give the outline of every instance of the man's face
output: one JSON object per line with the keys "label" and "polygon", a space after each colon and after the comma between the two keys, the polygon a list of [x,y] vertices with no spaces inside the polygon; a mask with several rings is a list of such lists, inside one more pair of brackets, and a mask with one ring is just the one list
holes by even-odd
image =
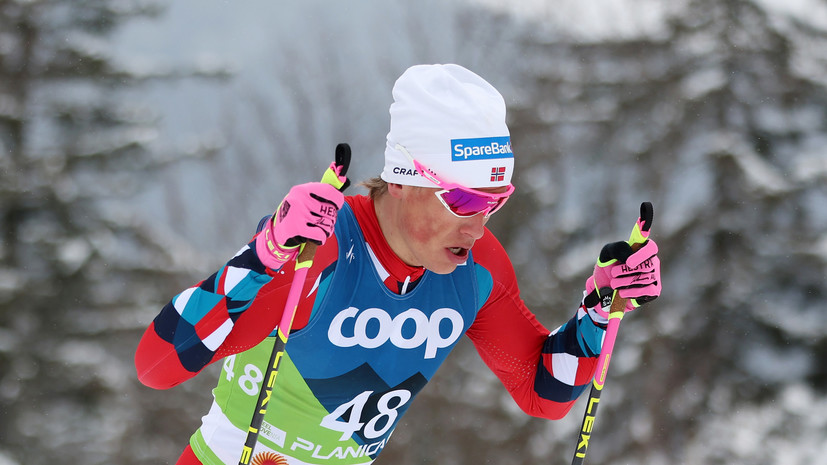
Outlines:
{"label": "man's face", "polygon": [[[440,274],[452,273],[456,267],[467,260],[469,250],[484,233],[484,226],[487,220],[483,214],[465,218],[457,217],[447,210],[434,194],[439,189],[396,185],[391,188],[395,191],[392,195],[398,198],[400,207],[395,216],[395,228],[386,232],[389,242],[396,253],[409,265],[422,266],[431,271]],[[484,189],[493,192],[506,190],[504,188]]]}

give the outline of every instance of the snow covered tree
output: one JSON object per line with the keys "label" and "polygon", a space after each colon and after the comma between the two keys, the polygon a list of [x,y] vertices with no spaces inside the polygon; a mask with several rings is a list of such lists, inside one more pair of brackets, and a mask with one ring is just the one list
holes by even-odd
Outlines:
{"label": "snow covered tree", "polygon": [[[284,30],[274,53],[275,81],[289,97],[239,109],[217,179],[232,167],[245,185],[226,186],[232,193],[211,210],[239,209],[232,199],[256,195],[260,204],[246,206],[252,228],[262,208],[269,210],[295,179],[313,177],[318,167],[295,162],[274,182],[272,152],[278,146],[279,165],[298,153],[324,162],[335,142],[350,141],[358,153],[380,159],[391,79],[413,62],[461,62],[491,80],[506,96],[518,166],[515,198],[490,223],[513,257],[526,302],[547,325],[567,319],[602,244],[628,232],[641,200],[655,202],[655,230],[664,264],[664,296],[624,321],[589,454],[590,462],[623,461],[645,463],[816,463],[824,453],[827,369],[820,361],[827,348],[827,325],[824,314],[827,213],[825,146],[827,89],[823,8],[814,1],[806,14],[768,2],[687,0],[663,6],[661,26],[624,37],[585,38],[548,28],[547,17],[520,23],[472,7],[451,16],[426,5],[433,16],[416,16],[417,10],[382,9],[360,42],[322,5],[309,16],[328,31],[304,42]],[[215,378],[206,373],[171,391],[156,392],[138,385],[131,364],[136,342],[164,301],[210,269],[190,273],[202,258],[143,221],[131,199],[181,155],[157,146],[156,114],[129,98],[146,83],[191,73],[134,67],[113,54],[108,38],[131,19],[158,14],[160,8],[148,1],[63,0],[45,1],[0,0],[0,418],[0,463],[156,463],[173,460],[205,409]],[[466,341],[419,397],[380,461],[387,463],[569,463],[583,409],[581,403],[561,422],[530,419],[517,409]],[[366,43],[388,61],[349,62],[340,53],[351,46],[364,59]],[[548,14],[572,23],[569,13],[558,2],[549,2]],[[194,221],[210,230],[225,218],[194,216]],[[380,2],[347,6],[379,11]],[[373,95],[359,85],[365,81],[379,90]]]}
{"label": "snow covered tree", "polygon": [[139,396],[131,360],[140,332],[154,312],[158,289],[173,291],[189,280],[181,279],[198,258],[137,216],[130,200],[151,181],[153,173],[180,157],[162,153],[153,143],[157,137],[155,115],[146,107],[125,99],[124,91],[151,80],[197,74],[192,71],[135,69],[113,55],[109,39],[115,30],[134,18],[155,16],[161,11],[155,2],[90,0],[36,1],[0,1],[0,417],[0,462],[36,464],[69,463],[151,463],[155,453],[175,454],[171,450],[157,451],[141,447],[146,429],[163,427],[146,420],[163,407]]}
{"label": "snow covered tree", "polygon": [[[776,11],[760,2],[697,0],[672,4],[660,31],[639,37],[591,41],[554,36],[527,42],[523,68],[528,74],[524,104],[515,106],[512,138],[529,188],[501,215],[503,223],[529,222],[530,228],[514,230],[507,238],[523,277],[525,297],[537,307],[546,303],[561,309],[573,296],[554,293],[558,288],[576,288],[589,271],[599,246],[628,229],[641,201],[652,200],[655,206],[654,236],[659,241],[664,268],[664,294],[660,299],[624,321],[589,455],[597,463],[611,459],[639,463],[807,463],[818,461],[824,449],[808,448],[827,433],[823,424],[804,418],[805,406],[824,412],[827,369],[821,361],[827,342],[827,327],[823,306],[827,260],[824,250],[827,217],[820,205],[827,201],[825,151],[827,83],[822,52],[827,44],[827,28],[813,17]],[[569,461],[575,436],[561,438],[550,425],[539,452],[566,450],[557,464]],[[777,456],[767,455],[770,442]],[[536,260],[541,251],[549,260]]]}

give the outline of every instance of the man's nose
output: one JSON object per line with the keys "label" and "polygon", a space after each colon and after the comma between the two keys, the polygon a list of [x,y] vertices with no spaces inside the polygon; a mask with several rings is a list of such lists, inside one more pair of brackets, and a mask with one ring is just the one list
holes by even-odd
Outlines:
{"label": "man's nose", "polygon": [[469,236],[476,240],[480,239],[484,233],[484,226],[487,221],[484,214],[482,213],[468,218],[464,218],[460,227],[460,232]]}

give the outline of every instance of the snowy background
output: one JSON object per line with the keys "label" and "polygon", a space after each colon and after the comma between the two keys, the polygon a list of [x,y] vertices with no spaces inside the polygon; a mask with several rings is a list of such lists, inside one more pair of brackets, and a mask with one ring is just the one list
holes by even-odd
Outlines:
{"label": "snowy background", "polygon": [[[137,383],[131,357],[144,328],[174,294],[211,273],[247,240],[261,215],[269,213],[292,184],[316,178],[339,141],[354,147],[353,179],[363,179],[380,172],[392,82],[408,65],[455,61],[480,73],[505,95],[518,170],[515,199],[489,223],[513,258],[524,299],[549,329],[569,318],[601,245],[625,237],[642,201],[653,201],[665,283],[663,297],[624,319],[586,463],[705,464],[827,464],[827,208],[827,5],[815,0],[545,1],[287,1],[11,0],[0,3],[0,465],[173,463],[208,408],[218,366],[169,391],[154,391]],[[404,419],[378,464],[570,464],[584,407],[581,401],[567,418],[552,423],[523,415],[466,342],[455,351]]]}

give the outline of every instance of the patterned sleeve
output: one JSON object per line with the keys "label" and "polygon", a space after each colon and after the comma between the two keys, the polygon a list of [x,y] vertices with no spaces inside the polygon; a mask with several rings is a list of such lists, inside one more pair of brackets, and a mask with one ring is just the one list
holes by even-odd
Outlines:
{"label": "patterned sleeve", "polygon": [[[284,308],[284,303],[294,275],[293,266],[287,266],[278,271],[266,268],[255,253],[255,241],[246,245],[217,272],[197,285],[183,291],[166,304],[144,333],[136,351],[135,362],[139,380],[145,385],[158,389],[170,388],[193,377],[209,364],[223,357],[249,349],[269,335],[278,323]],[[334,236],[318,249],[314,261],[315,265],[308,274],[304,284],[307,289],[323,271],[335,265],[338,246]],[[307,323],[315,298],[315,288],[298,306],[292,329],[299,329]]]}
{"label": "patterned sleeve", "polygon": [[585,390],[593,376],[602,341],[604,330],[595,324],[581,306],[570,320],[550,333],[526,306],[520,297],[515,274],[505,251],[489,231],[485,235],[473,249],[479,280],[482,284],[484,302],[468,334],[483,360],[498,377],[523,411],[533,416],[558,419],[566,415],[579,395]]}
{"label": "patterned sleeve", "polygon": [[262,287],[268,284],[272,278],[255,254],[254,241],[243,248],[219,270],[207,279],[175,296],[160,312],[146,331],[139,345],[135,359],[139,379],[148,386],[163,388],[170,387],[192,377],[213,360],[215,353],[233,329],[236,321],[250,305]]}

